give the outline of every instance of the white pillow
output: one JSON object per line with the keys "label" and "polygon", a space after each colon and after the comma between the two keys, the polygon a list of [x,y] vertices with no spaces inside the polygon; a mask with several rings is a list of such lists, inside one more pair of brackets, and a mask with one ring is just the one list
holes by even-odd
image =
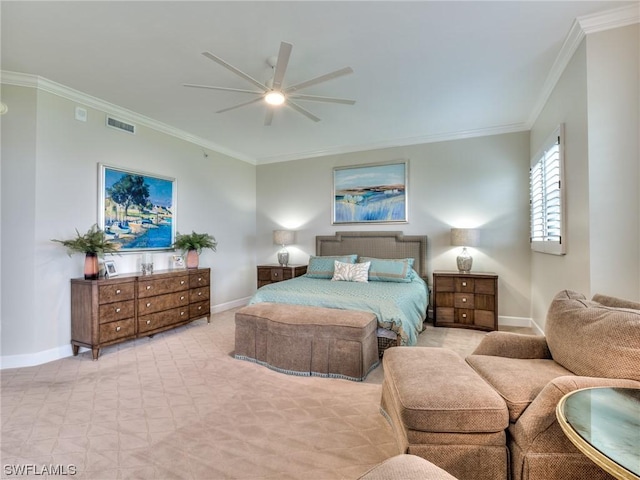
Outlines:
{"label": "white pillow", "polygon": [[334,261],[334,273],[331,280],[334,281],[368,282],[368,271],[370,267],[370,262],[351,264],[338,261]]}

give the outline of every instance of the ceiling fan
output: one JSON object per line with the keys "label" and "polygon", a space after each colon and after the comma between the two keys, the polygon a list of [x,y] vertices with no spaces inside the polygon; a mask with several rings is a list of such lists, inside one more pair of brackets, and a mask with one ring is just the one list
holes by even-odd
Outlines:
{"label": "ceiling fan", "polygon": [[266,102],[268,106],[264,122],[265,126],[271,125],[275,106],[284,105],[288,106],[299,113],[316,122],[322,120],[295,102],[299,100],[334,103],[351,105],[356,104],[354,100],[322,96],[299,94],[299,90],[342,76],[353,73],[352,67],[346,67],[288,87],[283,87],[283,82],[292,49],[292,44],[281,42],[278,57],[271,57],[266,61],[273,68],[273,77],[266,82],[262,83],[228,63],[219,57],[209,52],[205,52],[201,54],[212,60],[259,88],[261,91],[194,84],[182,84],[189,87],[229,91],[258,95],[258,97],[243,103],[219,110],[215,113],[221,113],[262,101]]}

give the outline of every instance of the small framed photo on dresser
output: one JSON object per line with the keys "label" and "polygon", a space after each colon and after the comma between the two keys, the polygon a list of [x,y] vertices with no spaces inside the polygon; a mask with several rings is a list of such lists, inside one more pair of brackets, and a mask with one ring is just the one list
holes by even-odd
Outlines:
{"label": "small framed photo on dresser", "polygon": [[108,260],[104,262],[105,270],[105,277],[108,278],[114,277],[118,275],[118,274],[115,262],[110,260]]}
{"label": "small framed photo on dresser", "polygon": [[183,256],[179,255],[172,255],[171,259],[171,263],[172,269],[184,269],[185,265]]}

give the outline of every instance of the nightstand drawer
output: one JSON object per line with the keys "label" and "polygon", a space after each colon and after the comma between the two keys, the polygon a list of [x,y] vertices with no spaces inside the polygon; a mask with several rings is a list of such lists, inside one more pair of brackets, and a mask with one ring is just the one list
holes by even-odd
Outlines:
{"label": "nightstand drawer", "polygon": [[475,280],[468,278],[455,278],[455,292],[464,292],[473,293],[474,291]]}
{"label": "nightstand drawer", "polygon": [[291,279],[306,274],[307,265],[293,265],[283,266],[276,264],[272,265],[261,265],[257,266],[257,284],[258,288],[269,284]]}
{"label": "nightstand drawer", "polygon": [[455,308],[459,308],[474,309],[474,295],[465,293],[456,293],[454,297],[454,304]]}

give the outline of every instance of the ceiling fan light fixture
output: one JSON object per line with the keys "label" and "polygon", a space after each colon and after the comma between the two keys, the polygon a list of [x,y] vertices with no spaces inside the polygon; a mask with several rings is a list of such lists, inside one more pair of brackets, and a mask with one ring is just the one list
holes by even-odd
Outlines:
{"label": "ceiling fan light fixture", "polygon": [[281,105],[285,102],[285,97],[283,93],[279,91],[273,90],[269,92],[264,96],[265,101],[270,105],[276,106]]}

